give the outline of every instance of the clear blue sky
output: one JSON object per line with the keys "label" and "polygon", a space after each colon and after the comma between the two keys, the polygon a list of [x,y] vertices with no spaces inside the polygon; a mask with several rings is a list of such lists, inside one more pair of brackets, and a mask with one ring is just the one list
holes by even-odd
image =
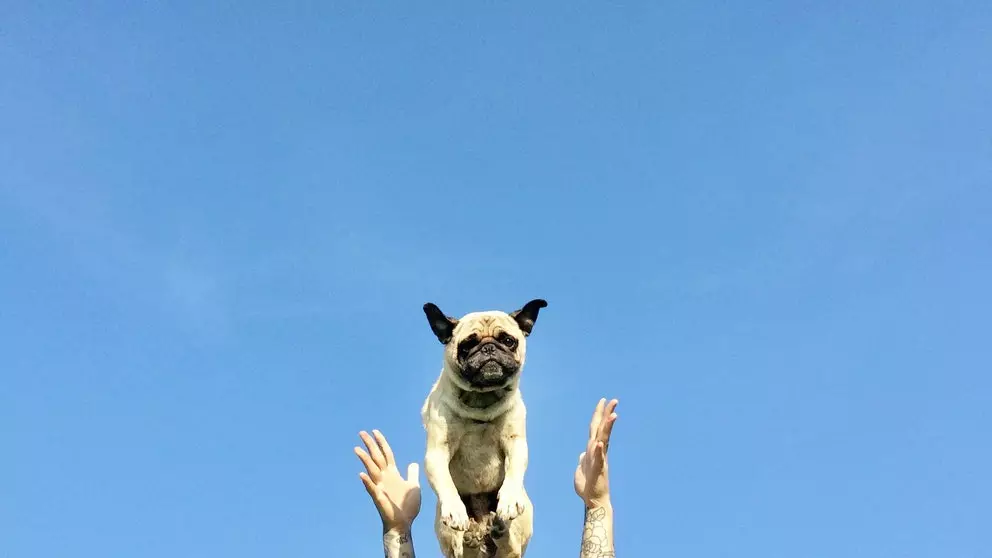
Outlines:
{"label": "clear blue sky", "polygon": [[[420,309],[429,300],[451,313],[513,308],[536,296],[550,301],[535,329],[522,385],[529,409],[531,464],[526,479],[537,510],[533,558],[577,555],[582,511],[570,482],[591,407],[601,395],[621,399],[612,454],[620,556],[843,558],[992,556],[989,315],[992,303],[992,5],[988,2],[684,2],[627,4],[523,3],[90,3],[14,2],[0,7],[0,555],[12,557],[353,557],[381,555],[378,519],[358,479],[357,430],[382,428],[403,461],[422,460],[421,404],[439,370],[442,355]],[[434,496],[428,489],[415,533],[419,556],[438,555],[432,532]]]}

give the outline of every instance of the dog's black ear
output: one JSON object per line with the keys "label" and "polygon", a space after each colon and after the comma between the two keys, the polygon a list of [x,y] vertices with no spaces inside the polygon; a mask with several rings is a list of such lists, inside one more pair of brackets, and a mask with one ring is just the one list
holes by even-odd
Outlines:
{"label": "dog's black ear", "polygon": [[446,344],[451,340],[455,326],[458,324],[458,320],[447,316],[433,303],[428,302],[423,307],[431,328],[434,333],[442,344]]}
{"label": "dog's black ear", "polygon": [[521,308],[511,313],[510,317],[514,319],[524,334],[529,336],[538,317],[539,312],[541,308],[547,307],[547,302],[542,299],[536,299],[528,302]]}

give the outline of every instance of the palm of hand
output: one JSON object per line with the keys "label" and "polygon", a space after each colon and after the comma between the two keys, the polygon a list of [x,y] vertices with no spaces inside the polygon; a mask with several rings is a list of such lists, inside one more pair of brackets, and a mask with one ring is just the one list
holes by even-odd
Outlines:
{"label": "palm of hand", "polygon": [[574,482],[576,493],[586,501],[600,499],[608,493],[608,486],[607,465],[605,460],[599,464],[595,463],[596,442],[588,445],[586,451],[581,454],[579,463],[576,469]]}
{"label": "palm of hand", "polygon": [[404,479],[395,465],[391,463],[386,469],[381,471],[381,477],[376,484],[383,497],[382,508],[383,521],[393,526],[410,525],[419,512],[421,505],[421,489],[418,482]]}

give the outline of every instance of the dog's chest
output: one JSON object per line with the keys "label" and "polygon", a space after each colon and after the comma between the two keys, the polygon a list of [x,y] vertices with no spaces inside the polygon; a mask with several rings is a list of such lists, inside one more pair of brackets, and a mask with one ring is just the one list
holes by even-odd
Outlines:
{"label": "dog's chest", "polygon": [[501,443],[500,420],[496,423],[483,424],[475,423],[468,425],[450,462],[449,469],[454,483],[460,494],[474,494],[499,490],[504,478],[504,460],[505,456]]}

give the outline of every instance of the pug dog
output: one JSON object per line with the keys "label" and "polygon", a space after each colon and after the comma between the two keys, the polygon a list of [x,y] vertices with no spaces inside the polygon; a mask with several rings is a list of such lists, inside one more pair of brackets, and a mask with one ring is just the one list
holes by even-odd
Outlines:
{"label": "pug dog", "polygon": [[[444,346],[443,367],[422,408],[421,414],[427,437],[425,468],[428,481],[437,496],[435,529],[442,551],[447,558],[489,557],[516,558],[523,556],[532,534],[533,518],[532,505],[524,488],[524,475],[529,461],[525,426],[526,410],[518,387],[526,353],[526,342],[546,301],[536,298],[514,312],[490,311],[472,312],[458,319],[447,316],[434,303],[426,303],[423,308],[433,333]],[[483,525],[490,531],[480,538],[470,534],[479,530]]]}

